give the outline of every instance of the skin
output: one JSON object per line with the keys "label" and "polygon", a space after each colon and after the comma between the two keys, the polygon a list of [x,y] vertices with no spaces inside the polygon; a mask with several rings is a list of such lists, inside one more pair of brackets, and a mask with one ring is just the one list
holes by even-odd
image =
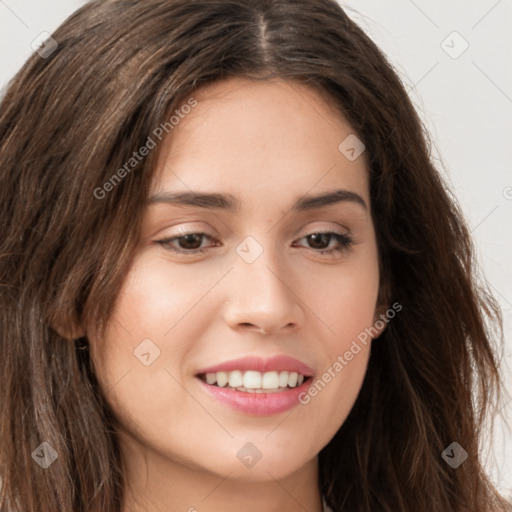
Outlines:
{"label": "skin", "polygon": [[[239,357],[289,355],[307,363],[319,378],[368,326],[372,326],[382,310],[377,308],[379,281],[377,245],[371,214],[365,154],[350,162],[337,147],[353,130],[323,96],[306,86],[279,80],[259,82],[233,78],[203,88],[194,95],[199,104],[174,128],[161,147],[152,193],[192,191],[230,193],[242,203],[239,212],[160,203],[148,205],[138,248],[119,295],[105,338],[89,340],[99,379],[121,425],[119,434],[128,487],[124,511],[167,511],[234,512],[321,511],[321,498],[317,484],[318,454],[340,428],[354,404],[366,371],[371,343],[367,344],[309,403],[275,415],[255,416],[232,410],[206,393],[195,375],[199,369]],[[368,207],[347,201],[305,212],[291,212],[292,204],[305,194],[316,194],[341,188],[360,194]],[[172,245],[179,249],[201,246],[206,252],[192,256],[179,256],[157,242],[187,232],[208,234],[193,245],[175,239]],[[334,237],[317,246],[306,236],[326,230],[352,236],[353,247],[327,255],[319,251],[340,246]],[[255,239],[264,252],[250,265],[235,250],[248,235]],[[146,367],[133,354],[143,339],[151,339],[161,355]],[[247,442],[253,443],[263,456],[252,468],[247,468],[236,455]]]}

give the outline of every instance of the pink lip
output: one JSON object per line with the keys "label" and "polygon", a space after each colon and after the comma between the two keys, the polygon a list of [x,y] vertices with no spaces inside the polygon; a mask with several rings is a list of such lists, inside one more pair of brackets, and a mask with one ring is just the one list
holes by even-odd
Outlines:
{"label": "pink lip", "polygon": [[[299,403],[299,395],[307,390],[313,380],[309,378],[300,386],[284,391],[269,393],[251,393],[210,385],[198,378],[198,380],[205,391],[231,408],[244,413],[261,416],[276,414],[290,409]],[[303,362],[288,356],[280,355],[268,359],[253,357],[246,357],[230,361],[202,369],[195,376],[208,373],[227,372],[238,370],[244,371],[251,370],[262,372],[277,371],[297,372],[307,377],[314,377],[314,371]]]}
{"label": "pink lip", "polygon": [[280,355],[265,359],[256,357],[246,357],[221,363],[198,371],[197,375],[202,374],[220,372],[222,371],[227,372],[238,370],[244,371],[251,370],[262,372],[277,371],[287,371],[296,372],[307,377],[314,376],[314,371],[304,363],[294,358],[288,356]]}
{"label": "pink lip", "polygon": [[306,392],[313,379],[307,379],[301,386],[284,391],[272,393],[254,393],[239,391],[227,388],[222,388],[208,384],[200,379],[197,379],[206,391],[212,396],[227,405],[231,408],[244,413],[260,416],[266,416],[283,412],[290,409],[299,403],[299,394]]}

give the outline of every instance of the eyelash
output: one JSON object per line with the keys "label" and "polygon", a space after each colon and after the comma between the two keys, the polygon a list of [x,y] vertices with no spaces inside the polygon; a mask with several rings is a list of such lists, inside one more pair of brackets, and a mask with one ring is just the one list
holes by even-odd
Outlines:
{"label": "eyelash", "polygon": [[[323,255],[324,254],[334,255],[351,249],[354,243],[353,239],[347,235],[330,231],[322,231],[316,232],[316,231],[298,239],[298,241],[313,235],[331,235],[338,242],[340,246],[326,250],[314,249],[311,250],[316,251]],[[181,239],[191,235],[197,235],[206,237],[214,241],[213,237],[205,233],[199,232],[189,232],[182,235],[155,241],[158,244],[168,250],[181,256],[192,256],[206,252],[207,249],[181,250],[177,249],[169,244],[173,241]],[[329,241],[330,244],[332,238]]]}

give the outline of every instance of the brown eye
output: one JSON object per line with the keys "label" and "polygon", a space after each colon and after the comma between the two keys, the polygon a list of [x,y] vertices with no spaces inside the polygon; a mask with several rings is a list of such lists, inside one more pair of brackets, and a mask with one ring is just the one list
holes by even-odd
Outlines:
{"label": "brown eye", "polygon": [[179,254],[186,255],[193,255],[199,253],[205,252],[205,248],[201,248],[203,237],[212,240],[211,236],[204,233],[195,232],[193,233],[187,233],[183,235],[168,238],[156,241],[160,245],[166,249]]}
{"label": "brown eye", "polygon": [[309,235],[306,237],[311,245],[312,248],[319,249],[324,249],[328,247],[330,242],[332,238],[332,234],[322,233],[316,233]]}
{"label": "brown eye", "polygon": [[191,233],[180,237],[175,240],[178,240],[178,244],[182,249],[195,250],[201,247],[201,240],[202,234],[195,233]]}
{"label": "brown eye", "polygon": [[[341,252],[350,248],[353,244],[353,240],[348,236],[340,233],[332,232],[317,232],[306,236],[301,239],[306,239],[311,248],[320,252],[320,254]],[[338,245],[328,249],[329,245],[332,240],[337,241]]]}

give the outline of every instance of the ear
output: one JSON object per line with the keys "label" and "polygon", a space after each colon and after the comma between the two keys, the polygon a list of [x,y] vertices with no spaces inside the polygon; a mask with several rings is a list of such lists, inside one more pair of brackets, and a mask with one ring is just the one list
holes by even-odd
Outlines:
{"label": "ear", "polygon": [[373,321],[373,327],[372,332],[376,332],[375,336],[372,336],[373,340],[379,338],[386,328],[391,318],[395,316],[395,303],[391,309],[390,305],[392,296],[391,291],[391,285],[388,272],[383,272],[381,261],[379,262],[380,278],[379,288]]}
{"label": "ear", "polygon": [[52,327],[55,332],[61,336],[61,337],[70,341],[73,341],[86,336],[85,332],[81,327],[77,327],[73,329],[63,329]]}
{"label": "ear", "polygon": [[372,331],[376,331],[376,334],[371,339],[376,339],[380,337],[382,333],[386,328],[389,321],[389,316],[385,313],[390,310],[388,304],[382,304],[384,305],[377,306],[375,312],[373,320],[373,327]]}
{"label": "ear", "polygon": [[85,330],[80,323],[76,320],[75,320],[68,317],[64,319],[55,318],[50,321],[50,325],[53,330],[60,336],[65,339],[72,341],[86,336]]}

